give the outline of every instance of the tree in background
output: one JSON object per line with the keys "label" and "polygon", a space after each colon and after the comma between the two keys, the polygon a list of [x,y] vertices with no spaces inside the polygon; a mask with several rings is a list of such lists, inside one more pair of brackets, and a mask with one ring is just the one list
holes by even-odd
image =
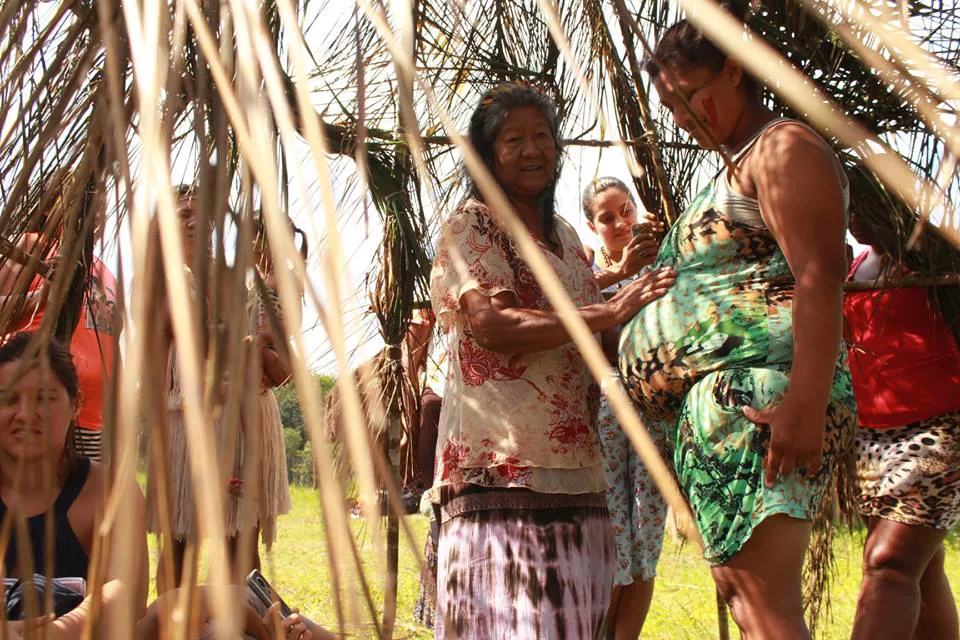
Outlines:
{"label": "tree in background", "polygon": [[[314,482],[312,460],[312,446],[304,421],[299,400],[294,383],[290,382],[274,390],[278,403],[281,420],[283,426],[289,479],[295,484],[312,486]],[[325,397],[335,384],[336,380],[333,376],[322,374],[314,374],[314,380],[320,389],[321,397]]]}

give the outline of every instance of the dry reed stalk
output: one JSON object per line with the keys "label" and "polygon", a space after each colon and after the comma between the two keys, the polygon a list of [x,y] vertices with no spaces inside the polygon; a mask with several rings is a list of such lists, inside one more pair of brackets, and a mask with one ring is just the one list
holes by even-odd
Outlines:
{"label": "dry reed stalk", "polygon": [[[161,91],[167,80],[167,54],[166,31],[162,29],[165,6],[160,3],[147,3],[142,13],[137,3],[124,3],[123,8],[131,50],[133,77],[137,87],[140,130],[143,146],[145,182],[141,185],[146,205],[156,204],[163,255],[163,267],[171,299],[179,302],[169,307],[178,362],[190,469],[199,520],[199,539],[208,539],[211,554],[210,573],[212,610],[218,622],[217,636],[225,638],[237,632],[236,604],[227,598],[227,587],[230,583],[224,547],[224,527],[220,516],[223,512],[222,484],[206,462],[216,459],[216,449],[207,425],[210,415],[202,396],[202,373],[201,338],[197,331],[200,319],[196,305],[188,303],[193,297],[183,267],[185,263],[182,236],[169,170],[169,138],[164,137],[163,125],[156,107],[160,103]],[[149,211],[141,209],[138,215],[147,216]]]}
{"label": "dry reed stalk", "polygon": [[[943,67],[943,62],[917,44],[911,36],[908,24],[903,23],[898,27],[890,21],[883,21],[877,17],[877,13],[882,13],[883,4],[873,4],[881,11],[875,11],[865,0],[853,0],[853,5],[861,10],[855,19],[862,28],[872,33],[898,58],[902,66],[913,74],[911,80],[931,93],[938,94],[942,101],[960,101],[960,88],[955,77],[951,79],[950,72]],[[830,0],[829,4],[841,4],[834,0]]]}
{"label": "dry reed stalk", "polygon": [[[271,228],[270,218],[273,215],[270,210],[271,208],[269,203],[272,201],[268,194],[265,198],[265,203],[267,203],[266,209],[267,217],[266,215],[267,222],[267,226],[268,234],[270,234],[270,239],[271,247],[275,248],[279,246],[280,243],[274,244],[275,239],[272,234],[275,233],[275,229]],[[278,115],[278,120],[281,125],[281,134],[283,135],[285,131],[293,131],[292,120],[289,119],[286,114]],[[265,78],[267,82],[268,92],[274,94],[280,93],[275,83],[272,84],[272,79],[269,72],[265,69],[263,70],[266,71]],[[280,293],[282,302],[285,307],[287,304],[287,300],[284,300],[285,295],[283,291],[284,287],[281,281],[281,289]],[[277,100],[282,105],[279,109],[281,113],[286,109],[287,103],[281,100]],[[325,452],[324,447],[317,447],[315,450],[318,454],[322,456]],[[321,461],[320,466],[324,471],[329,467]],[[332,512],[335,515],[341,515],[338,510],[334,509]],[[321,149],[321,153],[315,155],[315,157],[319,156],[320,158],[324,157]],[[308,414],[307,417],[308,424],[312,422],[311,418]],[[307,118],[307,129],[310,125],[310,118]],[[342,554],[344,555],[336,554],[345,559],[348,554]],[[330,513],[332,511],[325,508],[325,514]],[[336,531],[337,527],[331,527],[330,530],[332,531]],[[286,230],[281,227],[281,233],[286,233]],[[197,28],[198,32],[204,31],[202,28]],[[315,431],[315,430],[311,424],[311,431]],[[329,314],[335,317],[337,317],[337,314]],[[216,77],[217,74],[214,70],[214,76]],[[289,120],[289,122],[284,123],[284,120]],[[237,136],[242,140],[242,135]],[[302,268],[298,263],[298,269]],[[310,111],[301,110],[307,112],[305,113],[310,113]],[[308,380],[309,378],[309,374],[306,374]],[[300,388],[300,384],[298,384],[298,391]],[[320,171],[321,175],[323,175],[323,171]],[[286,238],[287,242],[289,242],[289,238]],[[335,338],[335,334],[330,336]],[[309,410],[305,413],[309,414]],[[203,39],[201,36],[201,43]],[[349,399],[349,392],[347,396]],[[317,441],[321,441],[318,438]],[[336,339],[334,341],[336,344]],[[309,406],[309,403],[306,404]],[[334,332],[330,332],[331,334]],[[241,144],[242,147],[242,141]],[[276,255],[275,258],[276,261]],[[329,332],[329,326],[328,329]],[[362,451],[361,454],[362,457]]]}
{"label": "dry reed stalk", "polygon": [[[268,50],[261,32],[256,39],[260,63],[274,115],[278,122],[281,139],[292,144],[297,134],[287,95],[284,91],[274,56]],[[292,256],[298,271],[305,268],[293,245],[285,219],[273,205],[277,200],[270,191],[275,183],[269,166],[263,166],[269,188],[264,189],[265,219],[269,242],[276,264],[284,264]],[[338,485],[329,474],[322,482],[328,483],[331,495],[337,495],[338,499],[324,502],[324,516],[331,514],[331,530],[337,535],[334,539],[342,551],[334,561],[339,562],[338,575],[349,576],[355,565],[350,562],[352,547],[349,542],[350,531],[342,510],[342,500],[336,492]],[[294,358],[296,386],[303,402],[303,391],[311,392],[305,407],[310,408],[304,414],[314,439],[317,432],[324,431],[320,426],[319,398],[310,373],[300,358]],[[278,282],[282,308],[290,309],[299,304],[299,293],[291,279],[293,275],[282,269]],[[364,473],[363,448],[359,447],[351,452],[361,468],[361,491],[367,505],[376,503],[371,467]],[[306,351],[300,333],[295,332],[287,337],[294,340],[289,346],[292,353],[302,354]],[[332,318],[339,325],[339,291],[334,288]],[[306,196],[306,183],[295,164],[294,179]],[[337,213],[331,196],[325,203],[329,217],[334,220]],[[357,593],[348,591],[351,612],[358,610],[356,602]],[[325,456],[329,455],[321,437],[313,441],[323,443],[314,449]],[[324,149],[316,149],[311,141],[315,156],[325,162],[326,158]],[[336,280],[332,267],[327,269],[327,284]],[[326,472],[332,468],[328,459],[319,463]],[[331,337],[337,334],[325,325]],[[371,523],[377,511],[370,510]],[[264,178],[260,176],[261,189],[265,186]],[[320,176],[330,172],[317,169]],[[347,411],[349,424],[349,395],[348,391]],[[345,344],[341,344],[342,352],[346,353]],[[360,401],[354,396],[358,408]],[[297,86],[298,95],[303,89]]]}
{"label": "dry reed stalk", "polygon": [[[850,5],[845,3],[838,6],[824,3],[820,0],[801,0],[802,4],[833,29],[889,86],[896,88],[915,109],[932,132],[944,142],[946,146],[954,156],[960,155],[960,139],[956,125],[952,126],[945,122],[942,115],[929,99],[931,95],[918,95],[916,78],[905,72],[904,60],[890,62],[880,52],[863,40],[862,35],[877,36],[876,31],[864,31],[862,24],[857,23],[849,12],[843,10]],[[920,57],[918,60],[921,72],[932,78],[932,65]],[[896,36],[895,42],[900,43],[904,38]],[[926,88],[921,84],[920,89]]]}
{"label": "dry reed stalk", "polygon": [[[574,55],[572,48],[560,22],[555,0],[537,0],[540,8],[546,19],[549,33],[573,71],[575,79],[581,90],[586,95],[590,96],[590,107],[599,114],[601,131],[607,130],[605,112],[598,108],[595,93],[591,91],[590,84],[587,80]],[[646,172],[637,162],[620,136],[616,133],[612,138],[611,142],[622,154],[632,176],[640,177]]]}

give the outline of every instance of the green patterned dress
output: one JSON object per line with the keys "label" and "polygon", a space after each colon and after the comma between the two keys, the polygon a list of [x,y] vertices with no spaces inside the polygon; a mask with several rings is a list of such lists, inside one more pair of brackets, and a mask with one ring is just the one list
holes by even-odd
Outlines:
{"label": "green patterned dress", "polygon": [[831,497],[828,492],[835,466],[851,446],[856,425],[853,393],[844,348],[838,357],[826,422],[824,463],[816,478],[807,480],[797,470],[769,489],[763,482],[763,460],[769,439],[769,428],[755,425],[742,416],[743,406],[763,408],[781,399],[787,386],[793,357],[792,310],[794,279],[779,245],[763,224],[750,225],[718,211],[716,195],[725,171],[700,193],[668,233],[654,267],[673,266],[678,272],[676,283],[665,296],[648,305],[622,329],[619,368],[629,391],[645,418],[664,422],[672,446],[676,476],[691,506],[706,547],[705,558],[713,564],[725,563],[745,545],[755,527],[770,515],[783,514],[810,521]]}

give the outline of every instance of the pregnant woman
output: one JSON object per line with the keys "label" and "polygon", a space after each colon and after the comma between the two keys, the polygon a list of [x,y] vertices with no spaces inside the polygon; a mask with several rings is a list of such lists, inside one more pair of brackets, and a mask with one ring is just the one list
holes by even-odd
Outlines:
{"label": "pregnant woman", "polygon": [[647,69],[661,100],[681,127],[706,149],[722,148],[732,159],[732,170],[726,168],[697,195],[666,236],[654,267],[674,267],[676,286],[644,308],[622,331],[620,346],[620,372],[646,419],[665,421],[677,478],[691,506],[715,580],[745,638],[808,638],[801,597],[801,573],[814,519],[830,501],[829,487],[836,467],[851,449],[856,422],[850,376],[841,347],[842,285],[845,273],[846,180],[830,147],[812,130],[798,121],[778,118],[761,103],[756,86],[737,60],[728,57],[688,23],[683,20],[665,32]]}

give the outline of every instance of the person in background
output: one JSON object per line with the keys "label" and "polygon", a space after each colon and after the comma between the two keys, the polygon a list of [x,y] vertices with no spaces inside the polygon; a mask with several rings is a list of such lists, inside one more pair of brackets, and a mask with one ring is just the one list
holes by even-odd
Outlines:
{"label": "person in background", "polygon": [[[286,335],[276,335],[268,310],[272,309],[280,330],[287,334],[300,330],[300,309],[290,316],[283,314],[279,300],[277,279],[273,258],[266,240],[265,232],[258,235],[254,250],[257,268],[264,285],[266,295],[255,295],[257,307],[257,330],[256,343],[259,347],[262,372],[259,398],[261,410],[259,428],[254,436],[259,438],[259,447],[249,447],[259,453],[255,466],[258,470],[258,495],[254,501],[257,514],[257,529],[268,552],[276,539],[277,516],[288,513],[292,507],[289,489],[285,444],[278,404],[273,390],[288,381],[292,373],[286,347],[281,348],[286,341]],[[306,235],[290,220],[291,234],[301,237],[300,254],[305,262],[309,253]],[[260,557],[255,534],[252,552],[252,567],[260,568]],[[297,278],[298,293],[302,296],[302,285]]]}
{"label": "person in background", "polygon": [[[415,475],[421,493],[427,488],[434,471],[442,398],[428,385],[427,368],[430,353],[431,335],[436,322],[431,310],[427,309],[416,313],[408,332],[408,346],[411,364],[415,377],[413,381],[420,390],[419,403],[415,416],[411,417],[411,422],[416,425]],[[439,534],[439,521],[435,510],[431,506],[427,511],[429,527],[424,546],[424,559],[427,574],[421,574],[417,599],[414,609],[414,620],[429,628],[434,627],[437,571],[437,546]]]}
{"label": "person in background", "polygon": [[[848,183],[838,157],[817,133],[799,121],[776,117],[761,100],[758,83],[746,73],[740,61],[727,55],[685,19],[666,29],[645,65],[661,102],[679,126],[706,150],[724,150],[730,161],[693,200],[666,235],[654,266],[676,268],[676,284],[662,297],[644,308],[622,330],[619,371],[646,421],[665,421],[678,482],[691,506],[719,594],[727,602],[744,639],[809,639],[802,594],[804,564],[815,521],[822,522],[825,536],[836,481],[846,481],[856,427],[853,391],[842,342],[842,313]],[[829,558],[829,549],[821,548],[817,558]],[[821,561],[813,570],[830,571]]]}
{"label": "person in background", "polygon": [[[468,195],[443,224],[431,275],[431,299],[440,327],[449,334],[449,368],[440,420],[434,483],[427,496],[441,511],[438,551],[438,597],[434,631],[436,638],[592,638],[600,634],[608,606],[614,567],[614,555],[596,427],[599,390],[565,328],[519,251],[475,182],[471,181]],[[648,273],[604,302],[575,230],[556,214],[554,196],[560,169],[561,148],[558,115],[552,101],[530,85],[504,83],[485,92],[471,118],[468,136],[541,254],[554,271],[591,331],[599,333],[612,356],[615,328],[667,289],[675,276],[669,269]]]}
{"label": "person in background", "polygon": [[[95,606],[90,596],[52,620],[6,621],[7,638],[19,639],[37,625],[50,624],[50,637],[55,640],[79,638],[94,610],[98,610],[99,638],[112,638],[112,622],[121,607],[134,603],[135,622],[144,614],[148,581],[146,536],[143,523],[144,499],[137,485],[130,483],[132,509],[123,512],[128,526],[132,528],[135,557],[142,561],[132,569],[109,545],[101,547],[97,574],[90,563],[107,495],[107,473],[104,467],[74,452],[72,434],[80,410],[81,396],[77,371],[66,346],[52,338],[33,360],[25,362],[36,334],[20,333],[7,337],[0,347],[0,389],[6,401],[0,406],[0,526],[13,517],[12,536],[5,548],[0,548],[0,575],[28,581],[34,573],[46,574],[48,564],[54,568],[50,578],[84,578],[90,586],[102,580],[102,600]],[[53,538],[51,546],[45,529],[50,515]],[[24,530],[30,535],[27,541],[19,537]]]}
{"label": "person in background", "polygon": [[[844,301],[850,360],[860,428],[856,437],[858,510],[869,528],[863,555],[863,577],[853,632],[853,639],[907,638],[957,640],[959,635],[957,610],[944,565],[944,539],[960,518],[960,354],[956,338],[923,286],[848,292]],[[854,216],[849,227],[853,237],[868,248],[853,261],[848,278],[852,282],[869,283],[911,275],[893,251],[885,251],[881,233],[867,220]]]}
{"label": "person in background", "polygon": [[423,492],[429,487],[433,472],[433,455],[426,453],[436,446],[437,426],[429,419],[439,408],[439,398],[426,384],[425,376],[429,359],[435,319],[432,311],[428,308],[415,310],[407,329],[402,356],[407,379],[404,388],[404,436],[401,442],[401,458],[402,462],[401,477],[406,495],[414,502],[413,509],[415,511]]}
{"label": "person in background", "polygon": [[[600,401],[597,428],[607,486],[607,504],[610,514],[616,550],[616,569],[607,626],[607,636],[619,640],[634,640],[639,637],[652,600],[657,565],[662,547],[667,508],[665,501],[613,413],[604,395]],[[638,218],[636,202],[628,186],[615,177],[600,177],[586,186],[581,199],[588,226],[600,239],[599,251],[587,251],[588,258],[592,258],[596,282],[605,294],[612,294],[632,280],[655,259],[659,245],[652,232],[661,226],[655,217],[644,209],[644,226],[634,233]],[[657,422],[647,424],[659,449],[665,451],[665,433]]]}
{"label": "person in background", "polygon": [[597,250],[584,246],[585,255],[592,264],[597,283],[603,293],[611,294],[633,279],[655,259],[659,246],[655,234],[662,231],[662,225],[655,216],[644,208],[642,223],[638,222],[638,213],[636,201],[628,186],[617,178],[608,176],[595,179],[582,191],[581,204],[587,225],[597,236],[601,244]]}
{"label": "person in background", "polygon": [[[148,530],[162,536],[157,573],[157,591],[162,593],[179,585],[184,574],[188,546],[199,544],[199,526],[193,474],[191,470],[180,366],[181,360],[174,338],[172,324],[174,301],[167,298],[156,317],[157,327],[150,331],[151,348],[166,354],[162,389],[146,389],[158,396],[150,401],[163,408],[154,415],[164,415],[163,424],[152,430],[147,478]],[[223,525],[228,557],[235,580],[240,580],[259,560],[254,553],[257,537],[258,518],[257,505],[246,505],[241,469],[244,461],[245,432],[259,430],[260,412],[246,410],[246,406],[226,407],[231,381],[245,386],[248,380],[243,375],[230,377],[227,371],[219,386],[213,421],[208,426],[212,433],[217,457],[203,462],[212,465],[218,477],[224,470],[229,476],[222,478],[224,495]],[[216,318],[208,300],[196,299],[201,288],[193,270],[200,260],[212,261],[211,227],[201,228],[198,201],[193,185],[185,184],[175,187],[177,213],[181,227],[184,265],[194,302],[209,334],[214,335],[225,323]],[[262,338],[258,337],[256,343],[261,349],[261,363],[277,362],[268,355]],[[208,282],[208,296],[214,286],[225,286],[211,278]],[[257,429],[247,429],[245,421],[255,421]],[[262,397],[259,393],[253,401],[259,404]],[[196,563],[198,554],[191,554],[192,561]]]}
{"label": "person in background", "polygon": [[[115,309],[118,289],[115,277],[99,258],[94,257],[89,272],[89,281],[84,284],[86,292],[77,324],[69,346],[78,373],[83,401],[73,435],[75,452],[97,462],[101,461],[102,449],[105,393],[115,372],[118,337]],[[9,257],[0,264],[0,309],[12,303],[22,277],[31,277],[25,300],[17,300],[18,315],[9,334],[38,331],[44,318],[50,280],[38,274],[30,275],[33,270]],[[50,214],[42,219],[33,231],[25,232],[15,246],[26,255],[40,258],[49,268],[48,277],[58,262],[56,256],[59,249],[58,230],[65,206],[62,195],[52,206]],[[68,178],[60,190],[66,193],[70,182]]]}

